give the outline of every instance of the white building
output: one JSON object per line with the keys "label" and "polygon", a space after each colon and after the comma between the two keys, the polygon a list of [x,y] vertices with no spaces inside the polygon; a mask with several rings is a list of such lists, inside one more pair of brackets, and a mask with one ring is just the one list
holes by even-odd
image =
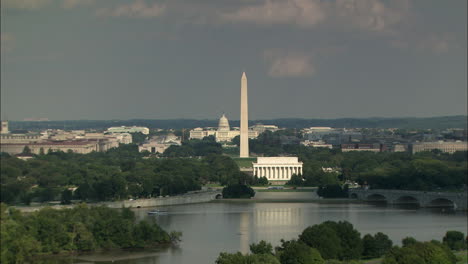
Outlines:
{"label": "white building", "polygon": [[256,163],[253,163],[254,174],[258,177],[265,177],[273,184],[283,184],[290,180],[293,174],[302,175],[302,171],[303,163],[298,161],[298,157],[258,157]]}
{"label": "white building", "polygon": [[0,134],[8,134],[9,132],[8,121],[1,121]]}
{"label": "white building", "polygon": [[168,148],[173,145],[180,146],[181,144],[181,139],[173,134],[167,134],[169,135],[155,137],[139,145],[139,152],[147,151],[151,153],[164,153],[164,151]]}
{"label": "white building", "polygon": [[332,144],[326,144],[323,140],[315,141],[306,140],[299,143],[305,146],[320,148],[327,148],[331,149],[333,148]]}
{"label": "white building", "polygon": [[122,126],[120,127],[111,127],[107,129],[107,132],[110,133],[137,133],[139,132],[143,134],[148,135],[149,133],[149,129],[146,127],[140,127],[134,126],[130,127]]}
{"label": "white building", "polygon": [[413,154],[418,152],[425,151],[430,151],[434,149],[437,149],[443,151],[441,152],[453,153],[457,151],[467,151],[468,149],[468,143],[465,141],[446,142],[442,141],[437,141],[439,142],[429,142],[413,143],[411,147],[412,151]]}
{"label": "white building", "polygon": [[[237,127],[231,130],[228,120],[224,114],[223,114],[221,118],[219,119],[218,128],[195,128],[190,131],[190,139],[203,139],[203,138],[211,135],[215,136],[217,142],[227,142],[232,141],[233,138],[240,135],[240,131]],[[249,139],[253,139],[258,137],[258,131],[253,130],[249,129],[248,134]]]}
{"label": "white building", "polygon": [[250,127],[250,129],[258,132],[258,134],[260,134],[266,131],[269,131],[274,132],[279,130],[278,126],[273,125],[255,124],[255,125]]}

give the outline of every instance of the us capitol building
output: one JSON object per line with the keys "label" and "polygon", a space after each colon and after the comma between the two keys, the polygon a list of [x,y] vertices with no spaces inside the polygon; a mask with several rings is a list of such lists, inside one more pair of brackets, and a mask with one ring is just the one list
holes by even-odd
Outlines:
{"label": "us capitol building", "polygon": [[[213,135],[216,139],[217,142],[230,142],[235,137],[240,135],[240,131],[238,127],[235,127],[232,131],[231,129],[227,117],[223,114],[219,120],[218,128],[196,128],[190,131],[190,139],[202,139],[205,137]],[[249,129],[248,136],[251,140],[257,138],[262,131],[257,127],[263,125],[256,125]],[[268,127],[263,130],[269,130],[270,127],[273,127],[270,129],[279,129],[275,126],[265,126]]]}

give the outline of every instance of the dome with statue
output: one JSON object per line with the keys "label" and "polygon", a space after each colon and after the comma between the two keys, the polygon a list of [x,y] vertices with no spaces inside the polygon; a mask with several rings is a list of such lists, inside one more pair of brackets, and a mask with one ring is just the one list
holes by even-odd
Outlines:
{"label": "dome with statue", "polygon": [[218,131],[229,131],[230,129],[229,123],[228,120],[224,114],[223,114],[221,118],[219,120]]}

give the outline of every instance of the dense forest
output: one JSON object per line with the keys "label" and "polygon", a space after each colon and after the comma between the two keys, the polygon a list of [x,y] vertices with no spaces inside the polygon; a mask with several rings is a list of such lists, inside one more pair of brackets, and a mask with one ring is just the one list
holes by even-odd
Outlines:
{"label": "dense forest", "polygon": [[[409,117],[405,118],[351,118],[329,119],[306,119],[292,118],[261,120],[252,120],[248,122],[251,125],[259,123],[271,125],[275,125],[285,128],[303,128],[315,126],[324,126],[342,128],[404,128],[417,129],[432,128],[436,129],[455,128],[466,128],[467,124],[467,116],[445,116],[443,117],[413,118]],[[114,126],[144,126],[149,128],[176,129],[203,127],[215,127],[219,124],[217,119],[210,120],[206,119],[202,120],[190,119],[169,119],[165,120],[149,119],[132,119],[130,120],[75,120],[53,121],[10,121],[10,125],[11,129],[33,130],[56,129],[72,130],[77,129],[95,129],[102,130]],[[230,126],[239,126],[239,120],[230,120]]]}
{"label": "dense forest", "polygon": [[[127,208],[118,210],[105,207],[88,207],[84,204],[76,206],[72,209],[65,209],[57,210],[49,208],[45,208],[33,213],[24,214],[12,208],[8,208],[4,203],[0,205],[1,250],[1,263],[20,263],[31,262],[33,258],[38,255],[88,251],[100,249],[144,248],[178,241],[181,234],[177,232],[168,233],[159,227],[155,221],[149,220],[137,222],[133,211]],[[39,261],[35,259],[35,263]]]}
{"label": "dense forest", "polygon": [[456,264],[457,258],[451,250],[461,250],[466,249],[467,242],[463,233],[456,231],[448,231],[441,242],[435,240],[428,242],[420,242],[410,237],[403,239],[401,247],[395,246],[388,236],[380,232],[373,235],[369,234],[363,236],[348,222],[339,222],[327,221],[320,224],[307,227],[298,238],[286,241],[281,239],[281,245],[273,249],[272,244],[262,241],[250,245],[251,254],[231,253],[222,252],[216,260],[216,264],[247,264],[252,263],[275,264],[358,264],[363,259],[370,259],[383,257],[382,264]]}

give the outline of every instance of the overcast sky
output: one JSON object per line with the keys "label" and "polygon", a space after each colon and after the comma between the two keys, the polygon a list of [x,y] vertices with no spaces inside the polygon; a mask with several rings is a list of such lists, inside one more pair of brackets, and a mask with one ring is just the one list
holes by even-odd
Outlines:
{"label": "overcast sky", "polygon": [[248,74],[250,119],[297,117],[307,118],[433,116],[466,114],[467,105],[466,60],[467,1],[390,0],[160,0],[1,0],[1,118],[13,120],[44,117],[54,120],[75,119],[119,119],[142,118],[156,119],[179,118],[216,119],[224,112],[230,120],[239,119],[240,79],[243,69]]}

